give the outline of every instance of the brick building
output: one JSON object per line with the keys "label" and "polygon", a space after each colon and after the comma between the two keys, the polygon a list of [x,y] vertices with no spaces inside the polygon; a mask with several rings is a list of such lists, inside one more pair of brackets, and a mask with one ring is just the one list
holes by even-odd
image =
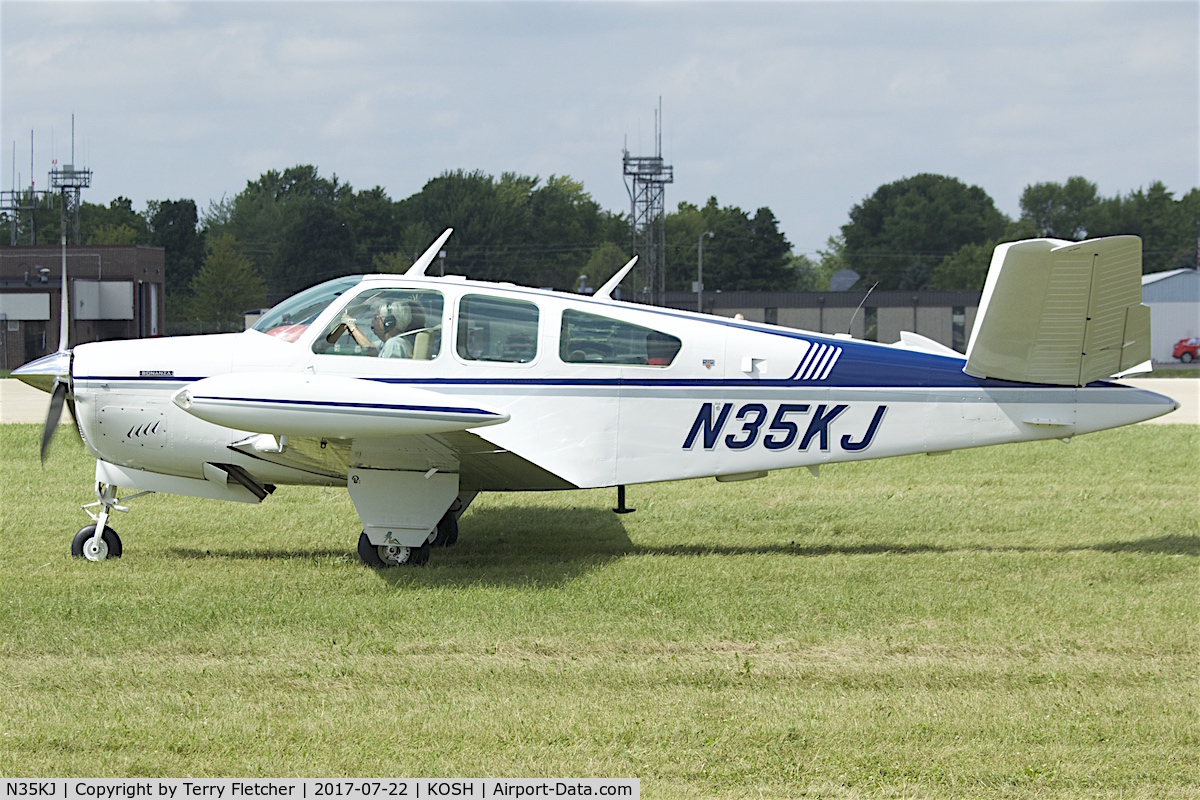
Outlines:
{"label": "brick building", "polygon": [[[164,249],[159,247],[117,245],[67,246],[70,345],[86,342],[156,336],[164,330]],[[60,246],[0,247],[0,369],[10,370],[58,349],[62,252]]]}

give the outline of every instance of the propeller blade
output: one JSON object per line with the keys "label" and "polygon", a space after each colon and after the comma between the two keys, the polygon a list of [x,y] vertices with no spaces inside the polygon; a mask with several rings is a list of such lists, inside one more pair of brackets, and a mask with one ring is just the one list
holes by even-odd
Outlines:
{"label": "propeller blade", "polygon": [[51,441],[59,422],[67,393],[67,386],[65,382],[56,382],[51,396],[47,419],[44,427],[40,453],[43,464]]}

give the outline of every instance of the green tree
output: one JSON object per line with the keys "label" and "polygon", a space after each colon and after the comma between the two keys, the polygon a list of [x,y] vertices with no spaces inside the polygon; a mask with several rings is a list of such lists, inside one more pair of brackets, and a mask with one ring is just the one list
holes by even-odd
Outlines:
{"label": "green tree", "polygon": [[272,294],[290,294],[321,280],[368,269],[370,261],[356,262],[353,235],[339,207],[340,201],[353,192],[352,188],[339,182],[336,176],[326,180],[312,165],[299,165],[279,172],[272,169],[250,183],[234,199],[228,221],[221,227],[234,235],[242,252],[254,258]]}
{"label": "green tree", "polygon": [[711,197],[702,209],[684,201],[665,220],[667,290],[689,290],[697,274],[699,236],[710,230],[714,235],[704,241],[704,282],[706,291],[765,290],[784,290],[793,288],[795,275],[789,267],[791,260],[791,247],[769,208],[759,208],[752,218],[739,208],[731,206],[721,207],[715,197]]}
{"label": "green tree", "polygon": [[448,271],[484,280],[501,280],[571,291],[577,284],[579,275],[596,247],[607,241],[622,242],[629,235],[621,219],[603,211],[578,182],[567,176],[551,176],[543,186],[538,178],[505,172],[498,180],[480,171],[457,171],[444,173],[426,184],[421,191],[399,203],[402,228],[401,251],[416,254],[447,226],[456,229],[446,266]]}
{"label": "green tree", "polygon": [[203,265],[191,282],[192,299],[191,310],[193,318],[207,326],[222,331],[238,331],[244,328],[244,311],[263,306],[266,298],[265,284],[255,270],[251,260],[238,251],[237,243],[232,235],[225,233],[211,239],[208,255],[203,259]]}
{"label": "green tree", "polygon": [[390,253],[375,254],[372,259],[372,266],[377,273],[401,274],[407,271],[415,261],[402,252],[397,251]]}
{"label": "green tree", "polygon": [[150,244],[164,248],[165,277],[165,291],[167,295],[189,295],[191,281],[199,269],[205,254],[205,243],[203,234],[198,228],[198,212],[194,199],[181,199],[176,201],[167,200],[148,202],[146,214],[149,222]]}
{"label": "green tree", "polygon": [[377,255],[395,253],[401,237],[401,225],[398,204],[391,200],[382,187],[377,186],[371,189],[359,192],[346,192],[338,202],[341,218],[351,232],[354,245],[354,262],[357,268],[364,268],[372,263]]}
{"label": "green tree", "polygon": [[787,267],[791,275],[789,289],[796,291],[819,291],[828,287],[827,278],[823,287],[821,283],[821,265],[805,254],[794,254],[789,257]]}
{"label": "green tree", "polygon": [[598,289],[612,277],[629,259],[626,251],[613,242],[604,242],[593,250],[580,274],[586,277],[586,285],[593,289]]}
{"label": "green tree", "polygon": [[1025,187],[1020,199],[1021,217],[1034,225],[1037,236],[1072,240],[1079,240],[1087,237],[1089,229],[1094,223],[1095,208],[1100,200],[1096,184],[1077,176],[1068,179],[1065,184],[1049,183],[1038,183]]}
{"label": "green tree", "polygon": [[929,174],[921,174],[879,187],[873,195],[851,209],[850,222],[841,228],[845,244],[844,256],[850,267],[863,276],[868,284],[878,283],[878,289],[920,289],[927,285],[934,269],[943,259],[968,244],[981,244],[1000,238],[1008,221],[981,187],[964,185],[955,178]]}
{"label": "green tree", "polygon": [[322,198],[314,198],[291,208],[273,261],[274,271],[271,277],[271,288],[276,292],[291,294],[332,277],[366,270],[367,265],[355,260],[355,243],[353,233],[333,202]]}
{"label": "green tree", "polygon": [[137,245],[139,241],[139,232],[127,225],[123,224],[117,226],[106,224],[93,229],[87,238],[85,243],[89,245]]}
{"label": "green tree", "polygon": [[954,290],[981,291],[983,287],[995,247],[1002,243],[1038,237],[1031,221],[1022,219],[1010,223],[1001,239],[980,244],[966,244],[954,254],[943,259],[933,271],[928,288],[938,290]]}
{"label": "green tree", "polygon": [[1089,237],[1129,234],[1140,236],[1143,243],[1143,273],[1150,273],[1182,267],[1197,267],[1196,253],[1197,237],[1200,233],[1200,190],[1193,189],[1177,202],[1161,181],[1155,181],[1145,190],[1139,189],[1126,195],[1103,199],[1093,208],[1087,233]]}
{"label": "green tree", "polygon": [[529,198],[537,179],[505,174],[499,182],[481,171],[467,172],[459,170],[444,173],[426,183],[421,191],[400,203],[406,238],[402,243],[402,249],[417,254],[426,248],[432,239],[446,227],[454,227],[454,242],[448,264],[450,271],[484,280],[517,280],[521,270],[529,223]]}
{"label": "green tree", "polygon": [[32,244],[58,244],[60,240],[60,214],[57,196],[49,198],[31,193],[23,189],[20,193],[20,206],[34,206],[32,213],[28,210],[12,217],[5,213],[1,218],[4,224],[0,228],[0,245],[8,245],[11,240],[11,226],[17,227],[17,246],[28,246]]}
{"label": "green tree", "polygon": [[845,239],[840,235],[827,237],[826,249],[817,251],[820,257],[817,270],[815,291],[828,291],[833,275],[842,270],[851,268],[845,257]]}
{"label": "green tree", "polygon": [[[106,206],[82,202],[80,206],[80,224],[81,240],[86,243],[137,244],[150,244],[150,232],[146,218],[133,210],[131,200],[124,197],[117,197]],[[110,237],[122,227],[127,228],[133,232],[132,240],[105,242],[95,241],[96,237]],[[128,234],[122,234],[123,239],[129,239]]]}
{"label": "green tree", "polygon": [[1064,183],[1040,183],[1027,187],[1021,197],[1022,219],[1029,221],[1040,236],[1073,240],[1127,234],[1141,236],[1143,243],[1143,271],[1149,273],[1196,264],[1196,239],[1200,229],[1200,190],[1194,188],[1177,201],[1161,181],[1155,181],[1146,189],[1106,198],[1099,195],[1095,185],[1076,175]]}

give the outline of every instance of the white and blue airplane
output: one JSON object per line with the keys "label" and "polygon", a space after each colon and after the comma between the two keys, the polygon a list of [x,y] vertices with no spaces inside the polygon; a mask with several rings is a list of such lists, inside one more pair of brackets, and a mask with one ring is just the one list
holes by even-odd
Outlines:
{"label": "white and blue airplane", "polygon": [[[95,561],[121,556],[122,542],[106,523],[131,498],[150,491],[257,504],[282,483],[346,487],[362,523],[358,556],[373,568],[425,563],[432,547],[455,543],[459,517],[479,492],[617,487],[624,511],[624,485],[708,477],[723,481],[754,479],[776,470],[921,453],[936,453],[1018,441],[1060,439],[1155,418],[1179,406],[1167,397],[1107,380],[1149,366],[1150,310],[1141,303],[1141,241],[1125,235],[1076,243],[1040,238],[996,247],[966,356],[913,333],[891,345],[617,301],[610,295],[635,263],[631,261],[591,297],[424,273],[451,233],[448,229],[404,275],[347,276],[314,286],[279,304],[243,333],[81,344],[28,364],[12,374],[52,394],[42,457],[66,400],[72,400],[77,430],[96,461],[95,502],[83,507],[95,522],[74,535],[72,554]],[[61,337],[66,345],[66,269]]]}

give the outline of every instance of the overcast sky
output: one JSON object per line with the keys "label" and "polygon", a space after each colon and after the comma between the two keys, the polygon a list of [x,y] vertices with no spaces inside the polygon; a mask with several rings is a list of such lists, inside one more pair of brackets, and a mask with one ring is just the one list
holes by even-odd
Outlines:
{"label": "overcast sky", "polygon": [[922,172],[946,174],[983,187],[1010,217],[1026,184],[1084,175],[1111,196],[1162,180],[1178,196],[1200,184],[1200,4],[1193,2],[580,3],[234,2],[45,3],[4,1],[0,3],[0,120],[3,188],[12,187],[13,146],[22,181],[30,180],[30,130],[34,131],[34,177],[43,188],[52,157],[69,162],[71,113],[76,117],[75,161],[96,173],[84,200],[101,204],[123,194],[140,210],[148,200],[192,198],[200,205],[238,192],[265,171],[307,162],[362,189],[381,184],[395,200],[409,196],[446,169],[572,175],[608,210],[629,211],[621,170],[622,145],[637,155],[653,155],[654,108],[663,96],[663,154],[676,171],[667,206],[683,201],[772,208],[797,252],[814,252],[847,221],[848,210],[882,184]]}

